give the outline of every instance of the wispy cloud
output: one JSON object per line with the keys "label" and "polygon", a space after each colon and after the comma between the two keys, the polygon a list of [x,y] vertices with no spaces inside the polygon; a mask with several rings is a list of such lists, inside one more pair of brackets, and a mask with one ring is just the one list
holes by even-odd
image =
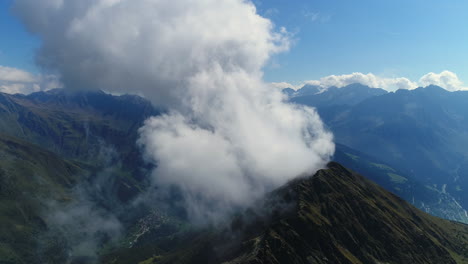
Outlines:
{"label": "wispy cloud", "polygon": [[271,18],[279,14],[279,10],[276,8],[268,8],[264,13],[263,11],[263,16],[268,17],[266,18]]}
{"label": "wispy cloud", "polygon": [[318,12],[314,12],[306,10],[302,12],[303,17],[307,20],[312,22],[325,23],[329,22],[331,19],[332,18],[330,14],[326,14]]}

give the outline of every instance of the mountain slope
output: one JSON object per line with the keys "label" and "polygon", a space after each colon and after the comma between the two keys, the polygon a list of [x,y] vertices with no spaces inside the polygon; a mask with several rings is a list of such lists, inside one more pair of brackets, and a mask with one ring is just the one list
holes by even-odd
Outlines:
{"label": "mountain slope", "polygon": [[0,135],[0,259],[0,263],[40,263],[39,255],[49,254],[53,255],[57,252],[39,252],[41,248],[47,248],[49,243],[55,242],[45,238],[40,241],[38,239],[48,228],[42,213],[46,210],[48,201],[67,201],[71,199],[69,191],[71,187],[87,177],[88,172],[77,164],[63,160],[53,153],[42,149],[36,146],[8,136]]}
{"label": "mountain slope", "polygon": [[75,93],[60,89],[35,93],[28,95],[12,95],[0,93],[0,129],[4,133],[38,145],[56,153],[66,158],[85,160],[95,160],[103,146],[111,146],[115,148],[123,155],[122,159],[129,159],[138,154],[135,144],[138,135],[137,131],[147,118],[158,113],[149,102],[140,97],[127,95],[119,96],[110,95],[103,92],[87,92]]}
{"label": "mountain slope", "polygon": [[341,144],[336,144],[336,149],[333,160],[360,174],[368,176],[370,180],[375,182],[384,188],[396,194],[420,209],[435,216],[468,224],[468,217],[463,207],[457,202],[455,198],[448,193],[445,193],[430,186],[424,184],[418,180],[414,179],[411,173],[405,172],[395,168],[394,166]]}
{"label": "mountain slope", "polygon": [[[124,208],[130,200],[141,192],[145,187],[146,176],[145,167],[136,143],[139,128],[147,117],[159,113],[149,102],[137,96],[115,96],[99,92],[70,93],[64,90],[54,90],[26,95],[12,95],[0,93],[0,263],[64,263],[69,256],[93,254],[98,248],[88,247],[90,252],[70,252],[84,243],[109,240],[105,228],[84,231],[88,225],[109,220],[117,225],[132,225],[139,213],[137,209],[131,212]],[[104,239],[92,237],[100,235]]]}
{"label": "mountain slope", "polygon": [[[468,185],[468,175],[465,169],[468,163],[468,123],[466,119],[468,112],[466,105],[468,98],[468,92],[464,91],[456,92],[449,92],[439,87],[432,86],[409,91],[399,91],[371,98],[347,109],[343,109],[334,113],[321,115],[326,123],[334,133],[335,137],[338,142],[377,158],[398,166],[398,168],[412,173],[415,178],[428,185],[442,192],[448,192],[457,198],[463,207],[468,208],[468,192],[463,191]],[[319,113],[330,111],[318,108]]]}
{"label": "mountain slope", "polygon": [[[415,208],[398,197],[386,191],[382,188],[336,163],[330,163],[328,169],[319,171],[315,176],[297,180],[273,193],[267,202],[256,210],[247,211],[240,220],[235,220],[231,231],[216,235],[208,235],[204,238],[195,240],[188,246],[161,257],[153,257],[142,263],[323,263],[468,263],[468,226],[433,217]],[[268,208],[268,216],[259,216],[261,208]],[[241,242],[235,243],[237,237]]]}
{"label": "mountain slope", "polygon": [[0,131],[4,134],[36,145],[44,149],[51,151],[65,159],[83,162],[96,167],[118,166],[128,175],[120,184],[118,195],[123,201],[130,199],[136,192],[134,180],[141,181],[145,179],[144,163],[136,143],[138,136],[138,130],[147,118],[160,113],[148,101],[140,97],[131,95],[114,96],[100,91],[88,92],[70,92],[63,89],[58,89],[45,92],[39,92],[28,95],[12,95],[0,93]]}

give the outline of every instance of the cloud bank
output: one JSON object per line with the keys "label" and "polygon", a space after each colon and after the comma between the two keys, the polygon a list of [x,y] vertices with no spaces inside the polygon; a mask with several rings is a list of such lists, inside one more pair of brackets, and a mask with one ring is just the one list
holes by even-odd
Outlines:
{"label": "cloud bank", "polygon": [[[425,87],[431,85],[437,85],[449,91],[463,90],[467,89],[455,73],[448,71],[444,71],[438,74],[432,72],[423,76],[416,82],[404,77],[387,78],[378,76],[371,73],[363,74],[365,73],[356,72],[351,74],[339,75],[332,75],[321,78],[318,80],[310,80],[299,86],[290,85],[289,87],[297,89],[302,87],[305,84],[316,85],[325,88],[334,86],[340,88],[355,83],[359,83],[374,88],[381,88],[390,91],[395,91],[399,89],[415,89],[419,87]],[[282,86],[286,87],[288,83],[274,83],[276,87]]]}
{"label": "cloud bank", "polygon": [[20,69],[10,67],[2,66],[0,64],[0,92],[6,93],[13,94],[19,93],[26,94],[43,90],[48,90],[61,87],[61,85],[56,76],[50,75],[45,76],[39,75],[35,75]]}
{"label": "cloud bank", "polygon": [[340,75],[332,75],[321,78],[318,80],[314,80],[306,81],[305,84],[315,85],[328,88],[328,87],[335,86],[340,88],[354,83],[360,83],[367,86],[375,88],[382,88],[389,91],[393,91],[399,89],[412,89],[417,88],[417,84],[404,77],[396,78],[385,78],[379,77],[371,73],[365,74],[357,72],[352,74]]}
{"label": "cloud bank", "polygon": [[140,130],[141,136],[139,142],[148,161],[158,165],[153,174],[153,183],[161,187],[175,187],[182,191],[187,209],[192,220],[197,223],[216,222],[236,208],[245,206],[268,191],[301,174],[310,174],[324,166],[334,151],[332,135],[325,130],[317,113],[311,108],[289,105],[279,90],[273,89],[262,80],[262,69],[272,55],[288,50],[290,45],[289,33],[283,28],[276,29],[271,21],[258,15],[255,7],[250,1],[238,0],[178,0],[91,0],[71,1],[49,0],[16,0],[14,9],[31,30],[41,38],[43,43],[36,59],[40,65],[60,72],[65,87],[72,89],[104,89],[116,92],[140,93],[168,110],[165,115],[150,118]]}

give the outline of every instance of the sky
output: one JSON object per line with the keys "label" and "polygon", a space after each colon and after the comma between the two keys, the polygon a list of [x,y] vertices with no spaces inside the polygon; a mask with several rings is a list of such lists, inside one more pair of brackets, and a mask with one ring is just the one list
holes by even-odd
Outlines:
{"label": "sky", "polygon": [[0,65],[3,66],[18,68],[29,72],[36,73],[40,71],[35,64],[34,59],[35,50],[39,47],[40,43],[38,39],[26,31],[24,27],[18,19],[10,13],[10,7],[13,1],[11,0],[0,0]]}
{"label": "sky", "polygon": [[[427,0],[362,0],[356,1],[336,0],[253,0],[259,14],[272,20],[277,28],[285,27],[291,35],[293,44],[289,51],[274,56],[264,69],[266,82],[285,82],[298,85],[310,80],[317,80],[325,76],[357,73],[372,74],[384,78],[405,77],[416,82],[424,75],[431,72],[438,73],[447,70],[457,74],[461,82],[468,83],[468,75],[464,65],[468,58],[468,53],[465,49],[468,45],[468,1],[460,0],[441,1]],[[22,24],[9,10],[13,0],[0,0],[0,66],[11,67],[37,75],[42,73],[40,68],[34,63],[34,55],[40,44],[40,40],[27,32]]]}
{"label": "sky", "polygon": [[458,74],[463,80],[467,79],[465,66],[468,56],[466,49],[468,42],[468,1],[456,0],[445,1],[423,0],[361,0],[357,1],[337,0],[304,0],[298,1],[276,0],[257,0],[257,5],[261,13],[269,17],[278,25],[284,26],[292,32],[296,32],[297,42],[290,52],[277,58],[277,64],[267,69],[266,78],[271,81],[281,81],[296,82],[301,80],[314,79],[333,74],[348,74],[354,72],[372,73],[388,77],[400,76],[416,79],[429,72],[438,72],[449,70]]}

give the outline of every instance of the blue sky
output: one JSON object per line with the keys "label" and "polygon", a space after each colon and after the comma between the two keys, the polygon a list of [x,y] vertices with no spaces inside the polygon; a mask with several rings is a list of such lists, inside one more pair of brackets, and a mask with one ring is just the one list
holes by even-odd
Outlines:
{"label": "blue sky", "polygon": [[[334,74],[347,74],[355,72],[372,73],[384,77],[407,77],[415,81],[426,73],[447,70],[457,73],[459,78],[467,84],[468,79],[465,64],[468,60],[468,1],[462,0],[439,1],[429,0],[361,0],[357,1],[337,0],[254,0],[259,13],[269,18],[278,26],[283,26],[294,33],[295,43],[289,52],[276,56],[265,70],[265,80],[271,82],[284,82],[297,83]],[[18,68],[35,73],[40,72],[34,64],[34,51],[39,45],[39,41],[25,31],[24,27],[8,10],[13,0],[1,0],[0,5],[0,65]]]}
{"label": "blue sky", "polygon": [[284,80],[290,82],[317,78],[333,74],[345,74],[355,72],[372,73],[389,77],[404,76],[414,80],[429,72],[438,72],[449,70],[457,73],[462,80],[466,80],[467,76],[465,64],[468,59],[468,1],[456,0],[443,1],[423,0],[361,0],[357,1],[339,0],[308,0],[298,1],[276,0],[259,0],[257,5],[261,13],[268,14],[276,24],[286,26],[291,32],[296,32],[297,43],[288,54],[280,56],[277,60],[281,67],[267,70],[266,78],[273,81]]}
{"label": "blue sky", "polygon": [[17,68],[36,73],[39,71],[35,65],[34,60],[34,54],[39,45],[38,39],[26,32],[24,27],[11,13],[9,9],[13,0],[0,0],[0,65]]}

